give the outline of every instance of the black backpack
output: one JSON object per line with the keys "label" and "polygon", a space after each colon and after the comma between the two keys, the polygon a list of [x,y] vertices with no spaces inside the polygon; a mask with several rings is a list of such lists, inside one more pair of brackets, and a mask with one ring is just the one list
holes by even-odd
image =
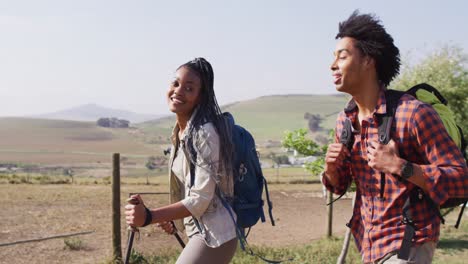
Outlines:
{"label": "black backpack", "polygon": [[[406,91],[389,90],[385,91],[387,109],[386,114],[377,116],[378,128],[378,139],[381,144],[388,144],[391,138],[390,134],[393,120],[395,115],[399,99],[405,94],[409,94],[419,100],[417,92],[421,90],[427,91],[433,95],[432,101],[447,106],[447,101],[437,89],[425,83],[422,83],[415,86]],[[415,228],[410,209],[412,205],[418,200],[425,199],[444,224],[445,220],[440,212],[439,208],[428,196],[424,194],[420,188],[414,188],[405,202],[402,210],[403,222],[406,224],[403,241],[398,256],[401,259],[408,259],[412,240],[415,234]],[[462,205],[455,227],[458,228],[462,217],[465,206],[467,205],[468,197],[462,198],[450,198],[441,205],[440,208],[451,208],[457,206]],[[352,134],[352,124],[350,120],[346,119],[340,139],[340,143],[344,144],[350,151],[354,143],[354,137]],[[460,149],[466,160],[466,142],[461,129],[457,124],[457,128],[460,138]],[[384,200],[385,178],[385,174],[381,172],[380,185],[380,198]],[[453,118],[453,116],[447,117],[440,115],[441,119],[446,118]],[[345,195],[343,194],[335,200],[333,202]],[[456,124],[453,119],[452,123]]]}

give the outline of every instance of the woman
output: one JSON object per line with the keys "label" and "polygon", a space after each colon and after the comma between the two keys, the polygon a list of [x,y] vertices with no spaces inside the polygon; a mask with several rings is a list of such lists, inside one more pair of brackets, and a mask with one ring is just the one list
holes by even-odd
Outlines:
{"label": "woman", "polygon": [[[177,69],[175,79],[172,83],[167,94],[167,99],[170,111],[176,114],[176,122],[171,139],[173,144],[169,164],[171,204],[164,207],[148,210],[139,195],[132,197],[140,202],[136,205],[126,205],[126,220],[128,225],[139,227],[155,223],[168,233],[173,235],[174,227],[170,221],[174,220],[183,219],[183,226],[180,221],[176,221],[179,230],[185,228],[189,241],[176,262],[177,264],[194,263],[229,263],[234,255],[237,245],[235,225],[229,212],[222,204],[219,196],[232,197],[233,193],[232,164],[233,147],[230,138],[230,129],[217,103],[213,87],[214,79],[212,67],[209,62],[202,58],[197,58],[182,65]],[[190,177],[192,168],[194,177]]]}

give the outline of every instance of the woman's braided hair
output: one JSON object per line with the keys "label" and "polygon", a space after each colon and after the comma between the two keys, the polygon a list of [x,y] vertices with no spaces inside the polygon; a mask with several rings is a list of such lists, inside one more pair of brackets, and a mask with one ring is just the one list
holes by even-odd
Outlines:
{"label": "woman's braided hair", "polygon": [[197,107],[198,109],[195,114],[191,119],[191,124],[188,131],[189,135],[194,135],[194,132],[207,122],[211,122],[214,126],[219,136],[220,148],[220,164],[225,171],[230,173],[233,169],[232,160],[234,149],[231,139],[231,128],[218,105],[214,90],[214,73],[211,65],[205,58],[196,58],[178,67],[178,69],[185,67],[195,72],[200,79],[201,83],[200,99]]}

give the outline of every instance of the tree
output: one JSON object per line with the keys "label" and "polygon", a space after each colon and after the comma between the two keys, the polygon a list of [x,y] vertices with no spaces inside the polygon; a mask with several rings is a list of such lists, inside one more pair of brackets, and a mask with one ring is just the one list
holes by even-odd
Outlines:
{"label": "tree", "polygon": [[[313,140],[306,137],[308,133],[306,129],[299,129],[291,132],[289,131],[285,132],[285,136],[282,142],[283,146],[289,149],[296,150],[300,154],[306,156],[317,156],[317,160],[305,164],[305,168],[313,175],[319,175],[323,171],[324,165],[324,156],[327,150],[328,145],[326,144],[321,146]],[[333,138],[333,131],[331,131],[329,137],[329,138]]]}
{"label": "tree", "polygon": [[[306,156],[315,156],[319,157],[314,161],[305,164],[307,170],[314,175],[319,175],[323,171],[325,162],[324,157],[328,147],[327,143],[321,146],[311,139],[306,138],[307,134],[308,133],[306,129],[300,129],[292,132],[286,132],[285,136],[283,140],[283,146],[287,148],[295,150],[299,153]],[[327,218],[327,236],[331,238],[332,232],[332,228],[333,208],[331,202],[333,198],[332,193],[328,191],[327,199],[328,197]],[[333,131],[329,133],[330,139],[333,138]]]}
{"label": "tree", "polygon": [[[310,163],[306,163],[306,169],[314,175],[319,175],[324,169],[324,163],[325,165],[324,157],[328,148],[328,144],[320,146],[312,140],[306,138],[307,133],[307,129],[300,129],[292,132],[286,132],[283,142],[283,146],[295,150],[304,155],[313,155],[318,156],[317,160]],[[331,236],[332,232],[331,223],[332,225],[333,209],[332,203],[333,199],[332,193],[328,191],[327,200],[328,205],[327,210],[327,236]],[[341,252],[339,257],[337,263],[341,264],[345,262],[349,246],[351,235],[350,229],[348,229],[346,233]],[[330,143],[334,137],[334,132],[332,129],[329,133],[328,141],[327,143]],[[356,187],[354,183],[347,189],[350,191],[355,191]],[[356,197],[353,193],[352,207],[354,207]]]}
{"label": "tree", "polygon": [[319,115],[321,114],[311,114],[308,112],[307,111],[304,115],[304,119],[308,120],[308,126],[310,131],[312,132],[316,132],[321,130],[322,129],[320,125],[323,120],[323,118]]}
{"label": "tree", "polygon": [[448,104],[454,113],[455,119],[464,132],[465,138],[468,133],[468,56],[460,47],[454,46],[445,46],[434,51],[418,63],[412,66],[408,63],[404,63],[402,73],[391,83],[390,87],[399,90],[406,90],[419,83],[425,82],[437,88],[448,101]]}
{"label": "tree", "polygon": [[322,149],[316,142],[311,139],[306,138],[308,131],[305,129],[300,129],[293,131],[288,131],[286,132],[282,142],[283,146],[289,149],[295,150],[302,155],[309,156],[322,154]]}

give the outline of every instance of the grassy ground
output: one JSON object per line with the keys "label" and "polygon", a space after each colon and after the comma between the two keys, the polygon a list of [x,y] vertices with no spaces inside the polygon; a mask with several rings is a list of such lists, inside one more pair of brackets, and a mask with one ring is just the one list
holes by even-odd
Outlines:
{"label": "grassy ground", "polygon": [[[270,260],[284,261],[284,263],[336,263],[337,258],[340,253],[342,245],[342,238],[331,237],[333,238],[323,238],[315,241],[308,245],[288,247],[279,248],[261,247],[252,247],[252,250],[257,254]],[[135,251],[132,255],[132,263],[175,263],[180,252],[179,250],[173,250],[166,254],[155,256],[146,256]],[[236,264],[264,264],[265,262],[259,258],[248,254],[240,249],[238,249],[236,254],[231,263]],[[351,249],[348,253],[347,263],[361,263],[359,255],[353,244]]]}
{"label": "grassy ground", "polygon": [[436,264],[463,264],[468,262],[468,223],[467,210],[466,210],[459,229],[455,229],[454,226],[456,219],[458,215],[458,209],[454,212],[450,213],[447,219],[449,221],[442,227],[441,234],[441,238],[438,244],[438,248],[436,251],[434,262]]}
{"label": "grassy ground", "polygon": [[[110,218],[110,186],[101,182],[97,184],[86,183],[78,184],[0,184],[0,192],[2,196],[0,222],[5,224],[0,225],[0,243],[43,237],[51,235],[93,230],[93,234],[78,237],[74,239],[57,239],[31,244],[23,244],[1,248],[0,258],[10,263],[105,263],[110,255]],[[275,207],[273,211],[277,222],[277,227],[272,227],[268,224],[258,224],[249,238],[254,250],[267,258],[283,260],[293,258],[290,263],[334,263],[341,249],[342,239],[345,229],[344,224],[350,217],[350,200],[341,199],[335,209],[334,238],[330,239],[323,238],[324,233],[325,207],[323,199],[308,194],[320,194],[321,184],[291,184],[281,183],[271,185],[270,190]],[[156,263],[173,263],[180,252],[176,241],[171,237],[151,228],[141,230],[141,239],[134,245],[137,251],[134,255],[135,263]],[[452,227],[458,212],[452,212],[447,219],[447,224],[442,227],[441,238],[435,257],[434,263],[463,263],[468,257],[468,213],[463,219],[461,228],[457,231]],[[158,177],[159,182],[146,186],[144,178],[124,178],[121,195],[122,205],[130,192],[167,192],[167,177]],[[232,263],[264,263],[239,250]],[[151,206],[160,206],[167,203],[167,195],[145,196],[145,201]],[[360,263],[360,258],[352,241],[347,263]],[[125,226],[122,221],[122,241],[125,249]]]}
{"label": "grassy ground", "polygon": [[[330,264],[335,263],[341,251],[343,241],[342,237],[333,237],[331,238],[321,238],[309,244],[289,247],[276,248],[270,247],[253,247],[253,251],[271,260],[291,260],[284,263],[317,263]],[[463,217],[465,218],[458,230],[452,227],[458,213],[453,213],[448,216],[449,223],[441,228],[441,238],[438,244],[433,263],[436,264],[462,264],[467,263],[468,255],[468,217]],[[132,256],[133,263],[174,263],[180,252],[179,250],[173,250],[166,254],[145,256],[141,253],[135,252]],[[232,261],[233,264],[261,264],[265,263],[260,258],[253,257],[239,249]],[[361,263],[361,258],[355,246],[354,242],[351,242],[346,261],[346,263]]]}

